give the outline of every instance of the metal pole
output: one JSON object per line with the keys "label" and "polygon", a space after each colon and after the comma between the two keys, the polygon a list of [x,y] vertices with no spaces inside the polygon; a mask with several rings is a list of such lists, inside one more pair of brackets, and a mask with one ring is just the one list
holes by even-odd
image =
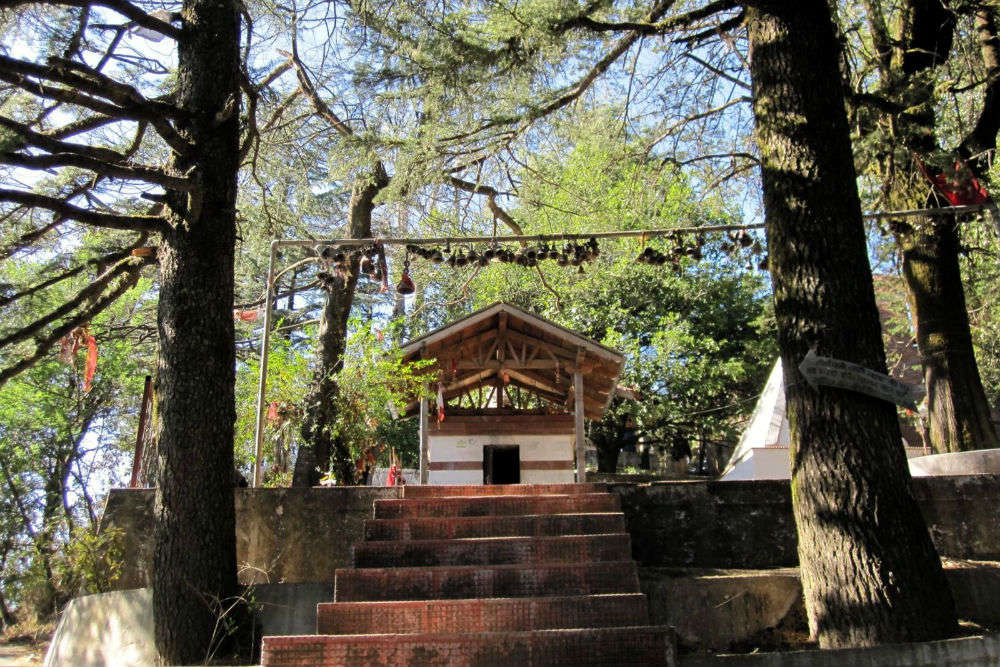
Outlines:
{"label": "metal pole", "polygon": [[[281,247],[301,247],[334,245],[347,246],[364,246],[379,243],[386,245],[438,245],[446,243],[518,243],[530,241],[555,242],[577,240],[619,238],[653,238],[676,235],[759,229],[766,227],[764,223],[718,225],[665,229],[631,230],[553,234],[490,236],[467,236],[391,238],[283,240],[272,242]],[[991,207],[992,203],[981,204],[892,211],[878,211],[862,213],[862,217],[869,220],[916,217],[954,215],[975,212]]]}
{"label": "metal pole", "polygon": [[419,425],[419,483],[425,486],[428,482],[429,475],[428,454],[428,434],[429,418],[428,400],[423,397],[420,398]]}
{"label": "metal pole", "polygon": [[270,256],[269,260],[264,308],[264,318],[260,357],[260,370],[257,401],[257,410],[255,432],[255,452],[253,482],[253,487],[259,487],[262,481],[262,451],[265,415],[265,397],[267,382],[268,358],[273,304],[275,267],[277,250],[279,243],[276,239],[270,243]]}
{"label": "metal pole", "polygon": [[586,482],[586,458],[584,424],[583,376],[577,369],[574,373],[574,427],[575,455],[577,467],[577,482],[582,483]]}

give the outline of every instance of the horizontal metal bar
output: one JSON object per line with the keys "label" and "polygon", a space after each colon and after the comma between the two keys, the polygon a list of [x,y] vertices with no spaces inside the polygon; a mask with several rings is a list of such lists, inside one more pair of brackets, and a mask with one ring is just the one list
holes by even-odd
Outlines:
{"label": "horizontal metal bar", "polygon": [[[739,225],[722,225],[644,230],[630,230],[552,234],[489,236],[404,237],[349,239],[341,238],[306,240],[274,240],[277,247],[301,247],[334,245],[349,246],[361,246],[379,243],[386,245],[425,245],[485,243],[551,242],[595,239],[622,238],[655,238],[674,235],[761,229],[765,227],[764,223]],[[948,216],[974,212],[996,206],[991,201],[983,204],[961,206],[863,213],[863,218],[870,220],[898,218]]]}

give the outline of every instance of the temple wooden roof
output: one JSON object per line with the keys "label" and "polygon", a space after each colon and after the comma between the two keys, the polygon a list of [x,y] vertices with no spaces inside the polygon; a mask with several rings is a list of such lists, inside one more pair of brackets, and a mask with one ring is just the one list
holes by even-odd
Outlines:
{"label": "temple wooden roof", "polygon": [[578,369],[583,377],[583,400],[585,417],[600,420],[613,395],[625,359],[620,353],[559,325],[506,303],[497,303],[402,345],[405,360],[436,359],[435,368],[443,384],[446,401],[485,386],[497,387],[501,382],[526,390],[568,411],[572,411],[574,401],[573,376]]}

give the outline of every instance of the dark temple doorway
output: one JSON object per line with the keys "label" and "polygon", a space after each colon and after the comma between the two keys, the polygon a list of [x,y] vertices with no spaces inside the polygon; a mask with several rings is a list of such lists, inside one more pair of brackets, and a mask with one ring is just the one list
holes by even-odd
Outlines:
{"label": "dark temple doorway", "polygon": [[519,445],[485,445],[483,465],[484,477],[484,484],[520,484],[520,466]]}

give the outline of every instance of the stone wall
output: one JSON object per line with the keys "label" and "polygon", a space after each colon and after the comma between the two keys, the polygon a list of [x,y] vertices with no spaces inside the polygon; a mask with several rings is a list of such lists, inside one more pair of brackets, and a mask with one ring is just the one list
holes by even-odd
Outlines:
{"label": "stone wall", "polygon": [[[789,482],[785,480],[728,482],[702,481],[669,481],[646,484],[613,484],[609,488],[620,497],[633,545],[633,555],[641,566],[731,568],[754,569],[797,565],[797,541],[792,513]],[[995,509],[1000,497],[1000,475],[974,475],[913,479],[913,490],[939,552],[946,557],[1000,561],[1000,513]]]}
{"label": "stone wall", "polygon": [[[371,516],[375,498],[400,498],[401,487],[317,487],[288,489],[235,489],[237,520],[237,555],[241,570],[240,577],[244,583],[313,582],[333,582],[335,568],[350,566],[352,545],[361,539],[363,521]],[[124,564],[122,575],[114,585],[114,589],[138,588],[149,585],[152,560],[153,489],[113,489],[108,496],[102,520],[102,530],[119,529],[123,532]]]}
{"label": "stone wall", "polygon": [[[788,480],[741,482],[672,481],[645,484],[613,484],[609,488],[620,497],[631,537],[634,556],[641,566],[757,569],[797,565],[795,532]],[[334,487],[305,489],[236,489],[238,552],[244,582],[331,582],[336,568],[351,566],[351,546],[362,538],[362,521],[370,516],[375,498],[399,498],[400,488],[372,487]],[[995,510],[1000,497],[1000,475],[914,479],[914,490],[941,556],[1000,561],[1000,514]],[[124,534],[125,569],[115,588],[137,588],[148,584],[151,559],[152,490],[114,489],[108,497],[102,528],[120,527]]]}

